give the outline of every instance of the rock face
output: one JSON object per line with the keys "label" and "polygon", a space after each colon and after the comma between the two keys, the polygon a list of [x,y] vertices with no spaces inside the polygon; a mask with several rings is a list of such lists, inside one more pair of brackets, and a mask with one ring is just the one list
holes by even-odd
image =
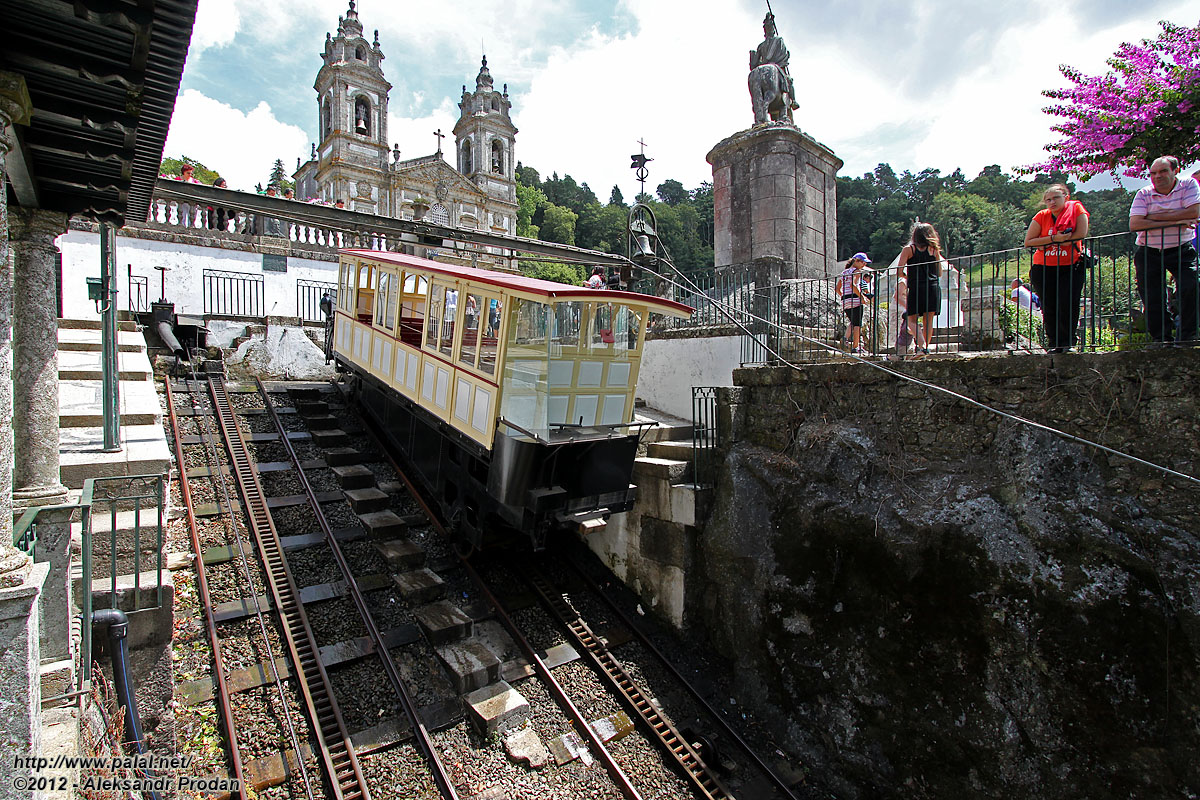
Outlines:
{"label": "rock face", "polygon": [[[1184,797],[1200,794],[1200,652],[1200,492],[1196,486],[1013,420],[1006,420],[856,365],[829,365],[802,371],[741,371],[726,408],[726,460],[709,523],[701,538],[703,578],[689,581],[689,625],[703,625],[717,649],[737,663],[742,697],[756,697],[813,785],[842,797],[1037,798]],[[927,362],[905,368],[1014,412],[1195,475],[1200,434],[1195,397],[1200,358],[1178,353]]]}

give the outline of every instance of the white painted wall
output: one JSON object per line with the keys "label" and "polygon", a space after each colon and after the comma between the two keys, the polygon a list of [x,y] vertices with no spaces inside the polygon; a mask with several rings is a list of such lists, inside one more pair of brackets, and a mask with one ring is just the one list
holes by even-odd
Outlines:
{"label": "white painted wall", "polygon": [[737,336],[724,336],[683,339],[662,339],[648,340],[645,344],[639,376],[637,393],[649,406],[687,420],[692,418],[692,386],[732,386],[732,371],[740,366],[741,338]]}
{"label": "white painted wall", "polygon": [[[296,316],[296,283],[299,278],[337,284],[337,262],[291,257],[287,259],[287,272],[263,272],[261,254],[233,250],[128,238],[118,236],[116,240],[116,259],[120,310],[127,310],[129,301],[128,265],[132,266],[134,276],[147,277],[151,302],[159,299],[161,291],[161,273],[154,267],[166,265],[166,298],[175,303],[176,312],[199,316],[204,312],[202,272],[207,268],[264,275],[264,310],[267,315]],[[98,234],[72,230],[57,239],[63,262],[63,314],[68,319],[99,319],[95,304],[87,299],[86,277],[100,277],[100,250]]]}

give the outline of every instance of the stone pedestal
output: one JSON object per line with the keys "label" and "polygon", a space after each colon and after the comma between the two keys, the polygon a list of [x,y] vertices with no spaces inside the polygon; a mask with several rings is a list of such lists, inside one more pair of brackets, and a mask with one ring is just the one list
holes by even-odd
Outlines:
{"label": "stone pedestal", "polygon": [[782,261],[780,278],[823,277],[833,271],[837,260],[836,204],[836,173],[843,163],[832,151],[788,123],[768,123],[738,133],[717,144],[706,157],[713,169],[715,240],[715,266],[719,267],[775,259]]}
{"label": "stone pedestal", "polygon": [[39,635],[42,663],[71,660],[73,656],[71,626],[73,618],[72,585],[70,572],[71,510],[45,509],[37,517],[37,563],[49,565],[49,575],[42,590],[40,604],[40,631]]}
{"label": "stone pedestal", "polygon": [[13,504],[17,508],[64,503],[68,492],[59,477],[59,425],[56,290],[56,254],[55,238],[66,231],[67,218],[63,213],[32,209],[15,209],[10,213],[9,226],[14,268],[13,291],[15,300],[13,312],[13,389],[15,452],[13,475]]}
{"label": "stone pedestal", "polygon": [[28,556],[21,555],[8,544],[1,544],[0,571],[7,565],[11,569],[0,574],[0,752],[5,753],[6,797],[18,778],[36,777],[37,772],[22,757],[39,755],[41,731],[39,669],[40,656],[38,636],[38,598],[49,567],[45,564],[28,565]]}

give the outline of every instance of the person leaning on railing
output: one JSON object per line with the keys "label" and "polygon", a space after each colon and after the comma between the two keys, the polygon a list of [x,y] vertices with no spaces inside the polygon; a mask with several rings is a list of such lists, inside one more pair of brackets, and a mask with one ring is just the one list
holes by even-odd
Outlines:
{"label": "person leaning on railing", "polygon": [[1049,352],[1066,352],[1074,342],[1079,319],[1080,304],[1085,275],[1080,260],[1082,252],[1081,240],[1088,236],[1089,214],[1080,202],[1071,200],[1066,185],[1053,183],[1043,194],[1044,209],[1036,214],[1029,225],[1024,244],[1035,249],[1029,278],[1034,290],[1041,300],[1046,346]]}
{"label": "person leaning on railing", "polygon": [[[1197,254],[1193,239],[1200,212],[1200,185],[1193,179],[1179,179],[1180,163],[1174,156],[1162,156],[1150,165],[1151,184],[1138,190],[1131,207],[1129,225],[1131,231],[1137,232],[1138,249],[1134,256],[1137,285],[1145,308],[1148,334],[1156,342],[1172,342],[1174,333],[1179,341],[1197,341],[1200,318],[1200,281],[1197,276]],[[1167,309],[1166,273],[1174,276],[1179,310],[1178,331]]]}

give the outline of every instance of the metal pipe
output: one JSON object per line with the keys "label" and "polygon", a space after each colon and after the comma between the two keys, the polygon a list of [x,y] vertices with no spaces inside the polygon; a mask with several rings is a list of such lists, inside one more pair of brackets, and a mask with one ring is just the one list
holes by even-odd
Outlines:
{"label": "metal pipe", "polygon": [[[92,624],[101,627],[107,627],[113,670],[113,679],[118,701],[125,711],[125,730],[127,742],[133,744],[138,754],[144,754],[146,750],[137,709],[136,698],[128,663],[128,651],[126,642],[128,631],[128,619],[125,613],[117,608],[96,610],[92,616]],[[160,795],[152,790],[146,793],[154,800],[160,800]]]}
{"label": "metal pipe", "polygon": [[115,229],[106,223],[101,223],[99,232],[101,255],[101,290],[107,294],[107,302],[102,311],[101,329],[102,339],[102,396],[103,418],[103,452],[118,452],[122,449],[120,444],[118,351],[117,296],[115,257]]}
{"label": "metal pipe", "polygon": [[159,321],[156,327],[157,332],[164,345],[178,358],[184,360],[190,360],[186,352],[179,342],[173,331],[173,327],[171,323],[166,321]]}

